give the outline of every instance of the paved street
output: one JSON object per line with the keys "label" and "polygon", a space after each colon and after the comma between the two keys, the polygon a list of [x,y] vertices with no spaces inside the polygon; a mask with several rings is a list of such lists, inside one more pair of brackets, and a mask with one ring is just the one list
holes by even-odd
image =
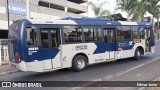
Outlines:
{"label": "paved street", "polygon": [[[149,81],[153,80],[159,76],[160,76],[160,42],[158,42],[160,41],[156,42],[156,53],[154,54],[147,55],[145,56],[140,60],[125,59],[114,62],[107,63],[103,63],[89,66],[85,71],[79,72],[74,72],[68,69],[66,69],[54,71],[44,73],[26,72],[19,72],[0,76],[0,81],[91,81],[96,80],[115,81]],[[52,88],[45,88],[47,90],[64,90],[69,89],[73,90],[78,89],[79,88],[67,88],[61,87],[62,88],[54,87]],[[103,90],[107,90],[105,89],[111,90],[111,89],[115,90],[118,88],[83,88],[84,89],[91,90],[98,90],[96,89]],[[119,88],[121,90],[133,90],[138,89],[137,87],[127,88],[128,87],[124,88]],[[30,88],[36,90],[34,89],[40,90],[45,89],[43,88]],[[12,88],[1,88],[0,89],[1,90],[7,90]],[[13,88],[12,89],[12,90],[16,90],[23,89],[21,88]],[[24,89],[22,90],[27,90],[28,88],[23,88]],[[79,89],[83,89],[82,88],[80,88]]]}

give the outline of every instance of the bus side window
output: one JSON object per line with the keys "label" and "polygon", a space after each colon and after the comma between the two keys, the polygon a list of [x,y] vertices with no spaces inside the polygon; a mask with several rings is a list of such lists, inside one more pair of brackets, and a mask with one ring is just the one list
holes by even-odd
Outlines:
{"label": "bus side window", "polygon": [[65,44],[66,43],[71,43],[78,42],[82,42],[82,29],[80,27],[72,26],[68,26],[68,27],[63,29],[64,35]]}
{"label": "bus side window", "polygon": [[41,28],[41,38],[42,48],[49,48],[49,44],[48,31],[46,30],[42,30]]}
{"label": "bus side window", "polygon": [[144,39],[145,37],[145,31],[143,27],[141,27],[139,31],[140,31],[139,34],[140,34],[140,38]]}
{"label": "bus side window", "polygon": [[121,26],[117,26],[117,40],[124,40],[123,31],[123,27]]}
{"label": "bus side window", "polygon": [[51,37],[52,43],[52,47],[59,47],[58,39],[58,35],[57,30],[51,30]]}
{"label": "bus side window", "polygon": [[137,39],[140,37],[139,33],[140,35],[139,30],[140,32],[139,28],[141,28],[137,26],[133,26],[131,27],[132,33],[132,35],[133,39]]}
{"label": "bus side window", "polygon": [[83,28],[84,35],[85,41],[94,41],[94,29],[92,28]]}
{"label": "bus side window", "polygon": [[109,43],[114,43],[115,40],[114,35],[114,30],[108,30],[108,39]]}
{"label": "bus side window", "polygon": [[102,29],[100,28],[95,28],[94,31],[94,41],[103,41],[103,36]]}
{"label": "bus side window", "polygon": [[38,30],[34,29],[31,29],[31,27],[27,27],[26,30],[26,44],[29,45],[38,45],[39,41],[38,43]]}
{"label": "bus side window", "polygon": [[104,39],[105,43],[108,43],[108,35],[107,30],[104,30]]}
{"label": "bus side window", "polygon": [[131,32],[131,27],[129,26],[117,26],[117,39],[120,40],[124,40],[131,39],[131,35],[132,37]]}

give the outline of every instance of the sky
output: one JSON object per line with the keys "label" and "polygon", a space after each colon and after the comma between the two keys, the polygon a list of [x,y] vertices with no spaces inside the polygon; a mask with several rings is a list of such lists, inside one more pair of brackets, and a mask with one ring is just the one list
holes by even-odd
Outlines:
{"label": "sky", "polygon": [[[127,13],[125,12],[123,12],[120,10],[115,11],[116,7],[116,3],[117,5],[116,0],[106,0],[108,3],[107,3],[102,7],[110,11],[111,13],[112,14],[121,13],[123,17],[127,18]],[[91,8],[91,6],[88,10],[88,16],[91,17],[95,17],[95,16]],[[106,1],[104,0],[88,0],[91,1],[95,3]],[[151,15],[147,13],[145,16],[151,16]]]}

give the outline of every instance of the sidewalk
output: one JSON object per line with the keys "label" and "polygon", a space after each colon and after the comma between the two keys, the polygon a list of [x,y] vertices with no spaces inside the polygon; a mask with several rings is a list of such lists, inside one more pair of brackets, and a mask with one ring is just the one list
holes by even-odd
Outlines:
{"label": "sidewalk", "polygon": [[0,68],[0,76],[6,74],[14,72],[18,71],[17,70],[9,65],[10,64],[3,64],[5,65],[1,65]]}

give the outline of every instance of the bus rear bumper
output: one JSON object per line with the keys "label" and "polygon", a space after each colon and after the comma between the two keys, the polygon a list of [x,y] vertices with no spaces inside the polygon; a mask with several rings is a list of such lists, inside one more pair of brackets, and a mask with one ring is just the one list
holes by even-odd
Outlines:
{"label": "bus rear bumper", "polygon": [[10,65],[18,70],[22,71],[26,71],[37,72],[44,72],[43,62],[27,62],[21,61],[20,63],[16,63],[10,62]]}
{"label": "bus rear bumper", "polygon": [[16,63],[10,62],[10,65],[18,70],[23,71],[27,71],[26,64],[24,61],[19,62],[21,63]]}

